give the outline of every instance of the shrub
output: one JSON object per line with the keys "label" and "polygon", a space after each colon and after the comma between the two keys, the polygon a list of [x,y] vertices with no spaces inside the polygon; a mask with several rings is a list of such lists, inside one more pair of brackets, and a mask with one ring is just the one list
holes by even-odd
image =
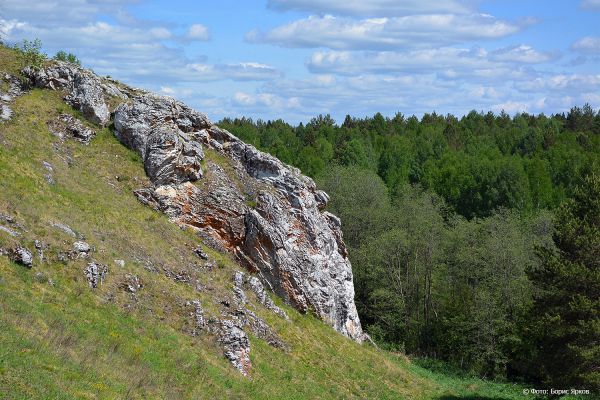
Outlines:
{"label": "shrub", "polygon": [[60,50],[62,51],[58,51],[54,57],[54,60],[62,61],[67,62],[74,64],[78,66],[81,66],[81,62],[74,54],[65,52],[66,51]]}
{"label": "shrub", "polygon": [[42,44],[39,39],[35,39],[31,41],[24,39],[22,43],[15,45],[15,49],[19,52],[25,64],[34,68],[35,69],[40,69],[43,65],[48,56],[41,51]]}

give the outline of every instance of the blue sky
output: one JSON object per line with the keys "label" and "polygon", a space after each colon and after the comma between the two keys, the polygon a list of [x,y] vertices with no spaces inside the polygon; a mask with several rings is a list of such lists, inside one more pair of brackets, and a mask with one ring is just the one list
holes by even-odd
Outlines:
{"label": "blue sky", "polygon": [[223,0],[219,1],[141,0],[0,0],[0,30],[8,42],[39,38],[50,56],[60,49],[75,53],[86,66],[103,75],[109,75],[132,85],[145,88],[178,98],[216,120],[226,116],[285,120],[295,123],[329,112],[340,123],[346,114],[361,117],[380,112],[391,117],[397,112],[420,116],[426,112],[465,114],[471,110],[543,113],[563,112],[575,105],[591,104],[595,109],[600,108],[600,0],[327,0]]}

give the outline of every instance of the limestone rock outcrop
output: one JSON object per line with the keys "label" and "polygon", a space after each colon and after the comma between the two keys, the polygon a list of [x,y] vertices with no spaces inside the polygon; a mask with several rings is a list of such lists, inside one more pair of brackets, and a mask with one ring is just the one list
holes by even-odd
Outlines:
{"label": "limestone rock outcrop", "polygon": [[[119,141],[140,155],[152,186],[134,191],[140,201],[167,214],[170,219],[181,226],[194,229],[210,247],[231,253],[251,272],[256,273],[260,280],[244,282],[256,293],[262,305],[277,310],[260,287],[264,285],[302,312],[312,311],[342,334],[360,342],[364,338],[355,305],[352,270],[342,236],[340,219],[323,210],[329,200],[327,194],[317,189],[315,183],[296,169],[257,149],[211,123],[206,116],[170,98],[122,88],[87,71],[67,63],[55,63],[43,70],[25,70],[34,85],[68,92],[65,100],[84,113],[85,118],[101,125],[108,124],[110,114],[106,98],[126,100],[114,109],[115,134]],[[236,330],[245,325],[233,320],[221,325],[221,330],[229,332],[231,340],[223,339],[225,347],[230,346],[229,352],[244,371],[248,362],[244,335]],[[94,268],[90,265],[87,271],[91,286],[98,286],[106,270],[98,265]],[[245,319],[255,320],[253,313],[244,311]]]}
{"label": "limestone rock outcrop", "polygon": [[105,95],[109,95],[124,98],[128,98],[115,85],[109,82],[104,82],[94,74],[76,65],[64,62],[55,62],[46,68],[38,69],[28,67],[24,69],[23,73],[29,78],[32,85],[36,87],[45,88],[55,90],[64,90],[68,93],[64,100],[76,109],[82,112],[86,119],[101,126],[107,125],[110,119],[110,111],[106,101]]}
{"label": "limestone rock outcrop", "polygon": [[197,180],[202,176],[201,163],[203,159],[202,147],[198,140],[197,133],[209,125],[207,117],[180,103],[169,98],[144,94],[133,99],[131,104],[122,104],[116,109],[114,122],[116,136],[123,144],[139,153],[142,158],[146,172],[152,181],[156,184],[171,184]]}
{"label": "limestone rock outcrop", "polygon": [[345,336],[361,341],[363,336],[354,301],[354,292],[352,272],[345,245],[342,239],[341,224],[338,218],[323,210],[329,197],[317,189],[313,181],[293,168],[243,142],[228,132],[213,125],[196,133],[207,150],[222,156],[225,166],[207,162],[206,174],[198,185],[188,182],[164,186],[157,182],[155,187],[136,192],[141,201],[165,213],[178,224],[196,228],[202,234],[208,234],[218,248],[229,250],[251,271],[259,273],[265,284],[287,302],[303,312],[311,310]]}

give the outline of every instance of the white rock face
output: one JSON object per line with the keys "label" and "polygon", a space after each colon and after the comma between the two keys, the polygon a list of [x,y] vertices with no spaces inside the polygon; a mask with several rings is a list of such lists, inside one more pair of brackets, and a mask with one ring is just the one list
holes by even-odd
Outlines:
{"label": "white rock face", "polygon": [[86,119],[101,126],[107,125],[110,119],[110,112],[105,100],[104,95],[106,84],[102,83],[99,77],[88,71],[75,65],[63,62],[56,62],[47,68],[41,69],[25,68],[24,73],[30,80],[33,85],[37,87],[55,90],[64,90],[70,93],[64,98],[66,102],[83,113]]}
{"label": "white rock face", "polygon": [[[298,169],[285,165],[277,159],[243,142],[228,132],[220,129],[179,103],[164,98],[145,96],[133,99],[133,104],[119,107],[114,115],[118,139],[140,153],[146,162],[146,171],[154,171],[153,164],[162,165],[167,174],[149,175],[158,187],[137,192],[142,201],[164,212],[180,224],[194,227],[210,236],[219,246],[232,252],[252,271],[259,272],[264,282],[287,302],[303,312],[311,310],[341,333],[358,341],[364,338],[355,305],[352,270],[342,238],[339,219],[323,210],[329,197],[317,189],[312,179],[302,175]],[[155,136],[169,137],[158,121],[166,121],[164,125],[175,125],[180,129],[177,135],[182,135],[178,120],[190,121],[188,137],[198,139],[206,148],[219,153],[227,159],[235,174],[225,171],[226,166],[213,166],[204,178],[204,191],[196,185],[181,182],[186,176],[177,175],[175,171],[191,165],[185,161],[179,168],[182,150],[174,140],[170,150],[172,155],[151,156],[148,142]],[[246,200],[250,194],[256,200],[251,207]],[[192,177],[200,179],[202,172],[198,171]]]}
{"label": "white rock face", "polygon": [[[312,311],[341,333],[357,341],[364,339],[354,300],[353,276],[338,218],[323,210],[328,200],[328,195],[317,189],[314,182],[294,168],[242,141],[230,133],[215,126],[202,114],[171,98],[143,93],[116,107],[114,115],[115,134],[123,144],[140,154],[146,171],[154,186],[135,191],[140,201],[165,213],[176,223],[193,228],[213,247],[233,253],[240,263],[259,275],[264,284],[301,312]],[[31,72],[30,76],[37,86],[70,90],[67,102],[74,97],[81,100],[73,103],[83,111],[86,102],[89,119],[106,123],[102,93],[114,95],[105,82],[89,72],[65,63],[58,63],[44,70]],[[240,365],[246,365],[245,345],[242,352],[232,351]],[[101,282],[101,272],[89,270],[89,275]],[[214,154],[211,160],[204,160],[207,150]],[[236,333],[235,338],[244,338]]]}
{"label": "white rock face", "polygon": [[181,103],[169,98],[146,94],[135,98],[132,104],[122,104],[115,111],[115,117],[114,121],[117,138],[128,147],[137,151],[143,159],[146,172],[152,181],[156,184],[170,184],[197,180],[202,176],[201,163],[203,158],[202,147],[194,133],[210,125],[205,115],[194,111]]}

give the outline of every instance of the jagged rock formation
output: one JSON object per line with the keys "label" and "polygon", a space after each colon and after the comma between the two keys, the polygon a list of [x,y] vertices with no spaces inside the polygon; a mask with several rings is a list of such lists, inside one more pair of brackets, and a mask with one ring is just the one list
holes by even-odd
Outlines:
{"label": "jagged rock formation", "polygon": [[202,176],[201,165],[203,158],[202,148],[195,133],[200,129],[209,125],[205,116],[180,103],[168,98],[146,94],[135,98],[131,104],[121,104],[115,111],[114,121],[117,138],[128,147],[137,151],[142,157],[146,172],[153,183],[157,185],[174,184],[197,180]]}
{"label": "jagged rock formation", "polygon": [[[234,280],[234,306],[227,308],[216,323],[206,323],[208,330],[217,334],[227,356],[240,371],[247,374],[250,368],[249,345],[244,327],[249,327],[253,333],[277,347],[285,347],[268,325],[244,306],[246,299],[245,288],[250,288],[256,295],[259,303],[286,319],[285,312],[275,306],[264,290],[263,283],[302,313],[311,310],[341,333],[357,341],[363,341],[363,334],[355,306],[352,273],[338,218],[323,210],[328,200],[328,195],[317,189],[315,183],[297,170],[243,142],[230,133],[215,126],[202,114],[173,99],[120,87],[76,66],[64,63],[56,63],[39,71],[28,69],[24,71],[35,86],[67,91],[66,101],[81,111],[91,121],[104,126],[109,122],[107,99],[122,99],[121,104],[114,109],[115,136],[126,146],[137,152],[141,157],[147,174],[153,185],[134,192],[141,202],[165,213],[177,224],[195,229],[206,243],[219,250],[231,252],[250,272],[257,273],[260,279],[242,274]],[[97,287],[106,273],[107,267],[91,263],[86,271],[90,286]]]}
{"label": "jagged rock formation", "polygon": [[[342,333],[356,340],[361,340],[362,332],[353,299],[354,293],[351,268],[342,238],[339,219],[329,213],[322,211],[329,199],[325,193],[317,190],[314,182],[293,168],[241,141],[229,133],[213,125],[207,128],[203,123],[192,127],[200,130],[191,134],[200,139],[206,148],[226,157],[233,169],[226,172],[223,166],[209,165],[202,186],[186,182],[149,188],[137,192],[140,200],[166,213],[179,224],[195,227],[215,241],[217,246],[233,252],[251,271],[258,272],[275,292],[303,312],[311,309]],[[129,120],[126,116],[118,115],[128,110],[118,108],[114,119]],[[247,197],[256,198],[253,208],[248,204]],[[123,138],[125,129],[119,135]]]}
{"label": "jagged rock formation", "polygon": [[118,87],[110,82],[104,81],[91,72],[66,62],[55,62],[51,65],[42,69],[27,68],[22,72],[29,78],[32,85],[42,88],[48,88],[54,90],[63,90],[68,92],[65,101],[74,108],[82,112],[85,118],[92,122],[102,126],[107,125],[110,119],[110,112],[106,101],[105,96],[113,96],[126,99],[127,97]]}

